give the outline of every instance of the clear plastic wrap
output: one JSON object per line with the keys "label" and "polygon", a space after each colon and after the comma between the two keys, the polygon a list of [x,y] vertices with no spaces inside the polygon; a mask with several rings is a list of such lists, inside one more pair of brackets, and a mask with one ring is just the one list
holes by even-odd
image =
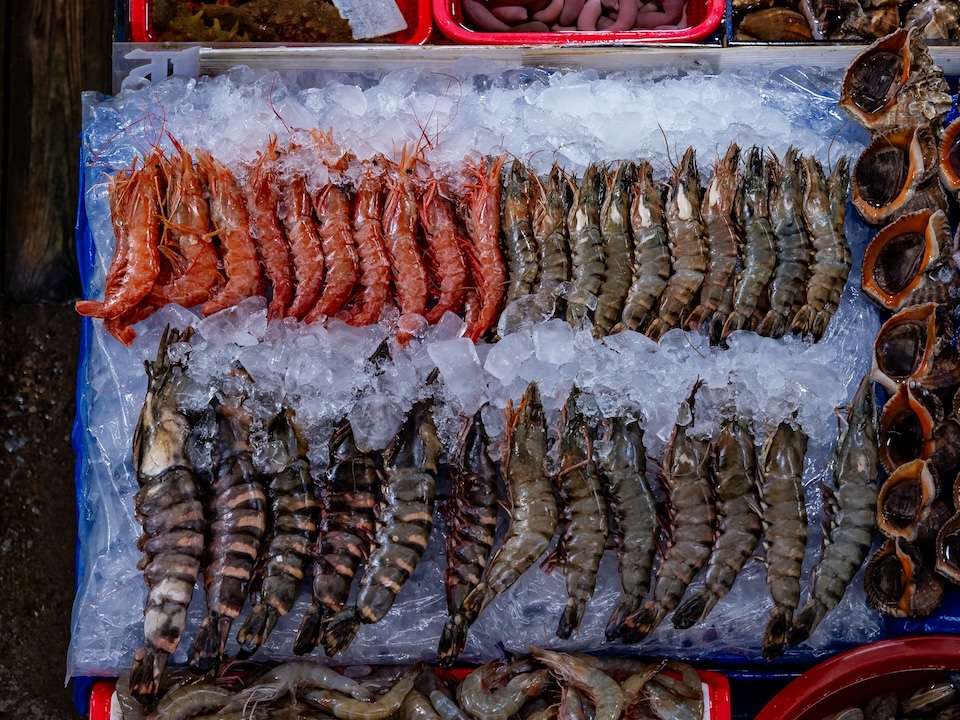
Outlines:
{"label": "clear plastic wrap", "polygon": [[[879,327],[879,314],[859,292],[859,265],[869,232],[851,211],[845,226],[854,252],[854,268],[838,312],[821,343],[735,334],[726,350],[710,347],[703,335],[672,330],[659,345],[631,331],[599,341],[559,320],[525,324],[493,345],[462,339],[463,322],[449,313],[376,374],[368,359],[388,332],[381,324],[359,329],[334,321],[324,328],[287,321],[267,325],[264,300],[255,298],[202,320],[197,312],[170,305],[136,327],[139,336],[129,349],[114,340],[98,321],[86,321],[78,398],[79,587],[73,614],[68,676],[124,673],[142,639],[143,582],[139,570],[130,441],[147,384],[142,361],[154,358],[163,326],[198,326],[189,366],[195,392],[184,399],[188,407],[202,408],[220,388],[225,370],[238,359],[257,382],[250,406],[264,418],[286,401],[308,429],[312,472],[319,477],[326,464],[326,443],[338,420],[348,416],[369,447],[385,447],[435,366],[441,369],[434,414],[447,454],[464,419],[479,409],[498,456],[507,399],[518,399],[529,381],[539,381],[550,427],[557,427],[560,408],[574,382],[584,393],[584,411],[596,418],[631,413],[643,419],[648,456],[658,462],[692,384],[702,381],[693,433],[711,434],[724,413],[736,412],[753,420],[759,445],[768,429],[794,413],[810,437],[804,479],[811,529],[803,579],[820,553],[821,483],[829,483],[837,424],[833,409],[848,401],[869,366],[872,340]],[[543,173],[555,159],[577,174],[592,160],[647,157],[662,178],[687,144],[697,147],[704,176],[712,158],[732,142],[767,146],[781,156],[790,144],[825,161],[861,152],[867,134],[845,121],[835,104],[840,74],[797,69],[717,74],[694,67],[657,72],[552,72],[527,67],[497,72],[467,62],[447,73],[417,71],[275,74],[240,68],[218,78],[171,79],[154,86],[130,88],[114,98],[84,97],[83,209],[90,229],[79,234],[86,297],[100,297],[114,247],[105,179],[170,134],[189,147],[205,147],[240,174],[273,132],[285,136],[291,128],[332,128],[335,140],[362,158],[382,151],[392,156],[404,142],[419,143],[432,167],[455,182],[465,154],[513,153]],[[604,642],[603,628],[620,590],[616,555],[610,550],[602,560],[597,590],[578,633],[565,642],[553,636],[566,596],[562,573],[533,568],[482,614],[470,633],[463,661],[482,661],[533,644],[560,649],[663,654],[686,659],[759,659],[762,628],[772,605],[760,561],[749,560],[733,589],[704,622],[686,631],[674,630],[669,618],[641,645]],[[363,628],[338,664],[433,660],[446,613],[442,527],[436,525],[424,558],[383,621]],[[788,650],[785,661],[806,660],[882,637],[883,621],[866,603],[857,579],[837,609],[829,614],[806,644]],[[310,594],[307,584],[292,612],[281,620],[257,657],[286,659]],[[202,592],[197,591],[175,663],[182,663],[204,613]]]}

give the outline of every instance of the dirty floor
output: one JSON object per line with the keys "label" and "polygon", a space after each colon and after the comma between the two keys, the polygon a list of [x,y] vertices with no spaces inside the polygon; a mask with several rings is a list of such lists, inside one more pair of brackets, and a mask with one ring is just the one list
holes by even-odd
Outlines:
{"label": "dirty floor", "polygon": [[75,581],[74,561],[76,528],[74,486],[74,457],[69,440],[75,411],[74,398],[80,323],[71,305],[14,305],[0,299],[0,718],[60,720],[80,717],[72,704],[72,686],[63,686]]}

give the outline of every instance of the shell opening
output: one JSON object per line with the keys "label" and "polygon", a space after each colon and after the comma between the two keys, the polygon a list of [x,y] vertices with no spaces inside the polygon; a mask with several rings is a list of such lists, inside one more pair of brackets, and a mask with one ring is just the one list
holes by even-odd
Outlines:
{"label": "shell opening", "polygon": [[878,209],[886,207],[895,201],[909,182],[910,166],[910,154],[909,147],[886,146],[861,157],[855,168],[855,180],[861,198],[872,207]]}
{"label": "shell opening", "polygon": [[856,73],[850,76],[850,98],[855,105],[866,113],[876,113],[892,101],[900,87],[904,66],[904,60],[900,52],[878,51],[866,57],[858,64]]}
{"label": "shell opening", "polygon": [[886,294],[895,295],[903,291],[918,275],[925,256],[926,240],[923,233],[907,232],[891,240],[879,250],[874,268],[874,281]]}
{"label": "shell opening", "polygon": [[895,381],[905,381],[918,371],[925,357],[928,340],[926,326],[920,322],[915,324],[902,324],[894,327],[877,338],[876,358],[879,369]]}
{"label": "shell opening", "polygon": [[927,409],[915,399],[904,385],[888,402],[882,414],[879,441],[881,460],[886,468],[891,471],[914,460],[928,460],[933,450],[933,419]]}

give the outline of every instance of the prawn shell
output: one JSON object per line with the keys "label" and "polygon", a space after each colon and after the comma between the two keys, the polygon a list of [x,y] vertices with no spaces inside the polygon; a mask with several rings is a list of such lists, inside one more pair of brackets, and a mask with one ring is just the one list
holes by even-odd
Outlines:
{"label": "prawn shell", "polygon": [[854,120],[872,132],[882,132],[892,128],[939,124],[950,108],[949,91],[941,68],[934,63],[917,29],[899,29],[873,43],[853,60],[844,74],[839,101],[840,107]]}
{"label": "prawn shell", "polygon": [[935,571],[955,584],[960,584],[960,511],[943,524],[937,536],[935,545],[936,553]]}
{"label": "prawn shell", "polygon": [[909,385],[902,385],[884,406],[880,418],[879,441],[881,463],[888,472],[892,472],[902,464],[915,460],[929,460],[935,450],[934,432],[938,423],[930,409],[918,399]]}
{"label": "prawn shell", "polygon": [[[880,231],[870,242],[866,248],[861,271],[861,285],[864,292],[881,307],[893,311],[934,298],[936,292],[928,278],[928,271],[935,267],[942,254],[942,249],[950,246],[950,227],[944,211],[921,210],[901,217]],[[942,285],[937,271],[937,282]]]}
{"label": "prawn shell", "polygon": [[939,155],[939,173],[942,185],[953,194],[960,192],[960,118],[957,118],[947,127],[941,140]]}
{"label": "prawn shell", "polygon": [[922,554],[918,548],[907,540],[889,540],[875,553],[866,566],[864,578],[864,588],[869,602],[878,610],[887,616],[896,618],[923,617],[930,614],[942,601],[944,590],[943,582],[923,564]]}
{"label": "prawn shell", "polygon": [[928,127],[906,127],[890,131],[875,138],[860,156],[853,168],[851,191],[851,202],[866,223],[881,226],[904,214],[923,209],[947,209],[947,199],[938,177],[939,158],[936,139]]}
{"label": "prawn shell", "polygon": [[893,539],[900,537],[913,542],[917,539],[922,518],[926,517],[940,490],[938,479],[931,471],[928,461],[915,460],[899,466],[884,483],[879,492],[877,500],[878,528],[887,537]]}
{"label": "prawn shell", "polygon": [[903,382],[915,382],[929,389],[939,389],[957,385],[956,353],[950,345],[952,334],[952,323],[941,305],[931,302],[906,307],[889,318],[881,327],[875,340],[871,378],[891,393],[895,393]]}

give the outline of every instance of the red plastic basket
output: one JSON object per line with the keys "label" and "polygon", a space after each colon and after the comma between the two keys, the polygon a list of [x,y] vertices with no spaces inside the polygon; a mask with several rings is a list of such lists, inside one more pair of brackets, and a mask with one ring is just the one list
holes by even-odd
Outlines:
{"label": "red plastic basket", "polygon": [[717,30],[723,17],[725,9],[725,0],[687,0],[687,28],[672,30],[653,30],[572,32],[524,33],[500,32],[485,32],[472,29],[463,15],[460,0],[432,0],[434,19],[439,30],[448,38],[456,43],[469,44],[513,45],[574,44],[586,45],[607,44],[645,44],[695,42],[703,39]]}
{"label": "red plastic basket", "polygon": [[[395,40],[396,44],[415,45],[426,44],[430,39],[433,28],[430,6],[430,0],[397,0],[397,3],[405,18],[408,26],[406,30],[396,34]],[[160,39],[154,29],[151,15],[153,0],[129,0],[130,38],[135,42],[156,42]]]}
{"label": "red plastic basket", "polygon": [[817,720],[855,705],[860,707],[871,697],[882,693],[907,691],[943,679],[943,671],[960,671],[960,643],[956,636],[931,635],[882,641],[863,646],[838,655],[814,667],[790,683],[764,707],[754,720]]}

